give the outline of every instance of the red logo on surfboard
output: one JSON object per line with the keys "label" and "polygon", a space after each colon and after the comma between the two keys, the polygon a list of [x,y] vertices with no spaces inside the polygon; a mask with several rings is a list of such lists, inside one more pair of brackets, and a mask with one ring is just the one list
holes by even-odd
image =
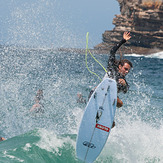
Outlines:
{"label": "red logo on surfboard", "polygon": [[110,128],[107,127],[99,124],[96,124],[96,128],[103,130],[107,132],[109,132]]}

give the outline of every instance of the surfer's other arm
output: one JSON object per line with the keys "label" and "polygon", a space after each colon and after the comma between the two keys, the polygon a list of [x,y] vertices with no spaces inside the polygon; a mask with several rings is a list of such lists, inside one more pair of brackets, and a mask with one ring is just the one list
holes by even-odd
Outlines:
{"label": "surfer's other arm", "polygon": [[120,97],[117,97],[117,107],[119,108],[123,106],[123,102],[118,98]]}

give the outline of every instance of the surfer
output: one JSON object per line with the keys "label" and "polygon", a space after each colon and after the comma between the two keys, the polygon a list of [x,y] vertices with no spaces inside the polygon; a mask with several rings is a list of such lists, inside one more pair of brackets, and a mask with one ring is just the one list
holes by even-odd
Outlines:
{"label": "surfer", "polygon": [[5,138],[1,137],[0,138],[0,142],[6,140]]}
{"label": "surfer", "polygon": [[44,107],[40,101],[43,99],[43,90],[39,89],[36,94],[35,99],[35,103],[30,110],[30,112],[35,111],[37,113],[44,113],[43,107],[44,109]]}
{"label": "surfer", "polygon": [[[125,78],[125,77],[129,72],[132,67],[133,67],[131,62],[129,60],[125,59],[117,60],[115,56],[115,55],[117,51],[120,47],[123,44],[131,38],[130,32],[124,32],[122,40],[113,47],[110,51],[110,56],[108,60],[107,72],[104,77],[104,79],[109,77],[110,78],[115,79],[117,83],[117,90],[119,94],[121,92],[126,93],[128,91],[129,87],[129,86]],[[117,107],[119,108],[123,106],[123,104],[122,100],[118,97],[117,98]],[[93,93],[95,88],[92,90],[91,90],[88,98],[90,98]],[[113,122],[112,129],[115,125],[115,122]]]}

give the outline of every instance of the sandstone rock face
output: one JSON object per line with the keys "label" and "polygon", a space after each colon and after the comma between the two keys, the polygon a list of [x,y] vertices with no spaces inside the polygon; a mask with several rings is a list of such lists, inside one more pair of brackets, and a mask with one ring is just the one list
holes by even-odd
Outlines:
{"label": "sandstone rock face", "polygon": [[105,31],[102,36],[103,38],[103,42],[95,47],[96,50],[110,50],[110,47],[115,43],[116,43],[122,39],[122,35],[124,31],[130,31],[132,36],[132,39],[131,39],[124,45],[127,46],[129,50],[126,51],[126,53],[142,53],[144,54],[152,52],[161,51],[163,50],[163,0],[116,0],[119,2],[120,6],[121,15],[116,15],[116,16],[113,20],[113,24],[115,25],[114,29],[110,31]]}

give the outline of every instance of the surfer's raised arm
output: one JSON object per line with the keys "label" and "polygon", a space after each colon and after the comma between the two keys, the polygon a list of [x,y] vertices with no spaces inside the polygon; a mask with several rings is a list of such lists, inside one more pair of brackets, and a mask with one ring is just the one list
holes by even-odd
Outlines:
{"label": "surfer's raised arm", "polygon": [[130,32],[124,32],[123,37],[123,39],[113,47],[110,51],[110,57],[108,63],[108,64],[116,62],[115,61],[115,54],[116,52],[122,44],[123,44],[131,38]]}
{"label": "surfer's raised arm", "polygon": [[108,60],[108,64],[107,69],[108,67],[108,72],[111,72],[111,75],[114,76],[116,75],[113,73],[117,71],[117,66],[118,62],[117,64],[118,61],[117,61],[115,56],[116,52],[122,44],[123,44],[131,38],[130,32],[124,32],[123,35],[123,37],[121,41],[114,46],[113,47],[110,51],[110,55]]}

